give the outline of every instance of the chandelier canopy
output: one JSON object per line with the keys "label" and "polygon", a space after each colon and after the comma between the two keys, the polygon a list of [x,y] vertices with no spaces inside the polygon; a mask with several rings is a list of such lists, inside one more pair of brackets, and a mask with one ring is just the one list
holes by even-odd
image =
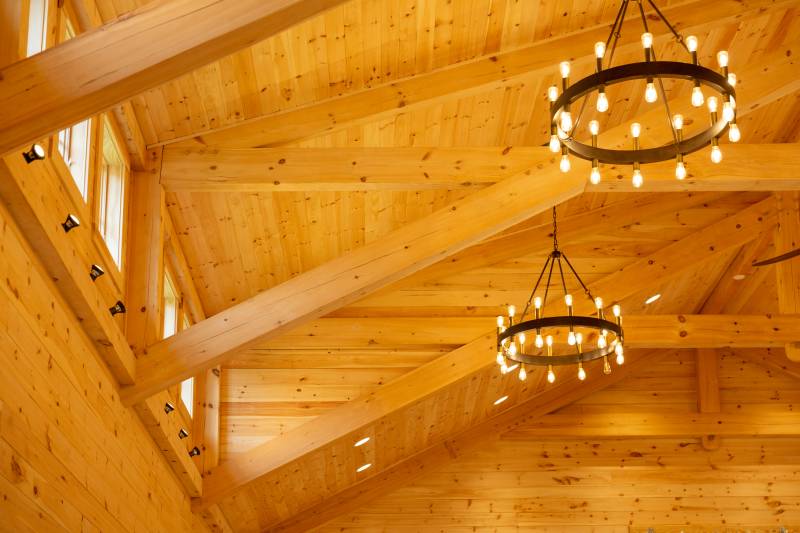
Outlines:
{"label": "chandelier canopy", "polygon": [[[547,366],[547,379],[552,384],[555,380],[554,366],[577,365],[579,379],[583,380],[587,377],[583,363],[602,358],[604,374],[611,373],[610,355],[616,355],[616,361],[620,366],[624,362],[622,318],[619,305],[612,305],[613,320],[606,319],[602,298],[593,296],[564,253],[558,248],[556,208],[553,207],[553,250],[549,253],[521,315],[516,322],[516,306],[508,306],[508,317],[497,316],[497,361],[503,374],[519,369],[519,379],[526,380],[528,365]],[[567,279],[571,275],[577,287],[583,291],[595,311],[594,315],[581,315],[575,313],[573,298],[568,289]],[[551,298],[551,283],[563,291],[564,314],[547,315],[545,311],[555,307]],[[564,265],[568,268],[566,277]],[[533,309],[533,318],[529,313]],[[553,279],[554,270],[557,278]]]}
{"label": "chandelier canopy", "polygon": [[[641,187],[644,179],[639,165],[676,159],[675,176],[680,180],[688,176],[684,156],[710,145],[712,162],[718,163],[723,159],[718,140],[727,130],[730,142],[738,142],[741,136],[736,120],[735,84],[736,76],[728,71],[728,52],[718,51],[717,58],[722,74],[700,65],[697,57],[698,41],[696,36],[684,37],[678,33],[652,0],[647,0],[655,13],[691,57],[691,62],[657,61],[654,45],[654,36],[650,31],[642,0],[623,0],[606,41],[595,43],[596,72],[569,86],[570,63],[566,60],[560,64],[562,91],[560,95],[556,86],[549,87],[551,130],[550,149],[555,153],[561,152],[560,168],[564,172],[570,171],[569,153],[592,162],[590,181],[596,185],[601,179],[599,164],[633,165],[632,182],[634,187]],[[654,103],[660,98],[663,103],[672,137],[672,141],[662,146],[644,149],[640,147],[641,123],[631,123],[632,149],[611,149],[598,146],[599,123],[596,119],[589,122],[590,144],[582,143],[575,136],[588,99],[596,93],[595,103],[598,113],[606,113],[610,107],[606,92],[607,86],[638,79],[646,80],[644,98],[647,103]],[[684,118],[679,114],[672,115],[663,82],[663,78],[682,79],[694,82],[690,100],[693,107],[701,107],[706,102],[710,115],[710,125],[704,130],[687,138],[683,136]],[[611,66],[627,11],[631,3],[637,4],[644,32],[641,37],[645,61],[615,66]],[[720,94],[722,105],[720,114],[720,99],[716,96],[705,97],[702,87],[710,88]],[[573,120],[571,108],[584,97],[578,116]],[[608,49],[609,53],[606,66],[602,65]]]}

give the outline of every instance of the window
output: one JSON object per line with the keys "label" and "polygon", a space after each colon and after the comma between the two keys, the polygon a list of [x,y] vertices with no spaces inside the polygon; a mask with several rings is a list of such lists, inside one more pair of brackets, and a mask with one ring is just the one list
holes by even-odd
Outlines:
{"label": "window", "polygon": [[177,332],[179,311],[180,305],[178,294],[169,272],[165,272],[164,278],[163,301],[163,339],[173,335]]}
{"label": "window", "polygon": [[121,268],[123,235],[124,203],[125,187],[127,168],[115,136],[107,117],[103,122],[102,147],[102,162],[99,177],[99,191],[98,200],[99,204],[98,223],[98,229],[104,240],[109,251],[117,266]]}
{"label": "window", "polygon": [[91,139],[91,118],[67,128],[58,133],[58,151],[62,156],[84,200],[88,199],[89,158]]}
{"label": "window", "polygon": [[48,4],[49,0],[30,0],[27,41],[27,56],[29,57],[42,51],[46,48],[47,30]]}
{"label": "window", "polygon": [[193,407],[194,385],[194,378],[192,377],[181,382],[180,391],[180,398],[182,402],[186,408],[190,417],[193,417]]}
{"label": "window", "polygon": [[[88,201],[91,135],[91,118],[58,132],[58,150],[67,166],[84,200]],[[64,24],[64,30],[61,36],[60,43],[75,37],[75,31],[69,19],[65,17]]]}

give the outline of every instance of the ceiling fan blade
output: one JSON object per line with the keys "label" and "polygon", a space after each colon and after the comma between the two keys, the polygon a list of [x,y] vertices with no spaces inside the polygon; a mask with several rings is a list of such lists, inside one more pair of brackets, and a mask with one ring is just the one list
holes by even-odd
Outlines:
{"label": "ceiling fan blade", "polygon": [[780,255],[767,259],[760,261],[754,262],[751,266],[758,267],[765,266],[781,262],[792,258],[800,255],[800,248],[799,248]]}

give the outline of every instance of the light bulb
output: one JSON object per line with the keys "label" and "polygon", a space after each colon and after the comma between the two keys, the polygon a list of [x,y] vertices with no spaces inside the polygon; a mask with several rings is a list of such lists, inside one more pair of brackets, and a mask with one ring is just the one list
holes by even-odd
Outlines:
{"label": "light bulb", "polygon": [[559,67],[562,78],[566,78],[569,76],[570,72],[570,65],[569,61],[564,61],[559,64]]}
{"label": "light bulb", "polygon": [[582,365],[582,363],[579,363],[578,372],[578,376],[579,380],[584,381],[586,378],[586,373]]}
{"label": "light bulb", "polygon": [[598,296],[594,300],[595,305],[598,310],[602,309],[603,307],[603,302],[602,298]]}
{"label": "light bulb", "polygon": [[605,336],[601,335],[599,335],[597,343],[598,349],[602,349],[606,348],[607,344],[607,340]]}
{"label": "light bulb", "polygon": [[675,114],[673,118],[673,125],[674,129],[679,130],[681,130],[684,124],[684,119],[683,115],[679,114]]}
{"label": "light bulb", "polygon": [[561,171],[565,173],[570,171],[571,166],[568,155],[564,154],[561,159],[560,162],[559,167]]}
{"label": "light bulb", "polygon": [[498,351],[497,354],[496,360],[498,364],[502,366],[505,362],[505,359],[502,353]]}
{"label": "light bulb", "polygon": [[653,82],[648,82],[646,86],[645,97],[646,102],[653,103],[657,101],[657,97],[658,95],[657,91]]}
{"label": "light bulb", "polygon": [[571,307],[573,304],[573,298],[571,294],[566,294],[564,298],[565,298],[565,302],[568,307]]}
{"label": "light bulb", "polygon": [[568,345],[573,346],[576,344],[576,337],[574,332],[570,331],[568,335],[568,337],[567,341]]}
{"label": "light bulb", "polygon": [[546,343],[548,346],[552,346],[553,344],[553,339],[552,335],[548,335],[546,338]]}
{"label": "light bulb", "polygon": [[735,116],[734,110],[732,104],[727,101],[723,103],[722,116],[725,121],[730,123],[734,120]]}
{"label": "light bulb", "polygon": [[643,177],[640,170],[638,169],[634,169],[632,177],[632,184],[635,188],[639,188],[642,186],[643,182]]}
{"label": "light bulb", "polygon": [[637,122],[635,122],[631,124],[630,129],[631,133],[634,138],[638,138],[640,136],[641,132],[641,124]]}
{"label": "light bulb", "polygon": [[561,149],[561,144],[559,140],[557,135],[554,134],[550,136],[549,147],[550,151],[554,153],[558,153]]}
{"label": "light bulb", "polygon": [[736,74],[732,73],[729,73],[727,77],[728,82],[731,86],[735,87],[738,80]]}
{"label": "light bulb", "polygon": [[697,86],[693,88],[691,98],[691,102],[694,107],[699,107],[703,105],[704,101],[704,96],[700,87]]}
{"label": "light bulb", "polygon": [[560,127],[563,132],[568,133],[572,130],[573,124],[571,114],[569,111],[562,111],[560,118]]}
{"label": "light bulb", "polygon": [[517,338],[520,344],[520,345],[524,345],[526,341],[526,337],[525,333],[520,333]]}
{"label": "light bulb", "polygon": [[541,297],[536,296],[534,299],[534,307],[537,309],[541,309],[542,305],[542,301]]}
{"label": "light bulb", "polygon": [[598,135],[599,133],[599,122],[596,120],[591,120],[589,123],[589,130],[592,136],[593,135]]}
{"label": "light bulb", "polygon": [[612,308],[612,312],[615,317],[620,317],[621,313],[621,309],[619,305],[617,304],[615,304]]}
{"label": "light bulb", "polygon": [[726,68],[728,65],[729,56],[728,58],[728,52],[723,50],[718,52],[717,55],[718,65],[719,63],[720,68]]}
{"label": "light bulb", "polygon": [[676,163],[676,166],[675,173],[677,180],[681,180],[685,179],[687,175],[687,171],[685,165],[682,161],[680,161]]}
{"label": "light bulb", "polygon": [[718,108],[718,99],[714,96],[712,96],[707,99],[707,103],[709,111],[713,113],[717,112]]}
{"label": "light bulb", "polygon": [[558,96],[558,89],[555,85],[549,87],[548,90],[547,95],[548,93],[548,98],[551,102],[555,102],[557,100]]}
{"label": "light bulb", "polygon": [[544,343],[541,334],[537,334],[535,340],[535,344],[536,348],[540,349],[542,348]]}
{"label": "light bulb", "polygon": [[594,48],[596,58],[602,59],[603,58],[605,53],[606,47],[604,42],[600,41],[595,43]]}
{"label": "light bulb", "polygon": [[607,356],[603,358],[603,372],[605,375],[609,375],[612,371],[610,363],[608,360]]}
{"label": "light bulb", "polygon": [[601,175],[598,167],[597,166],[593,166],[591,170],[590,177],[589,179],[592,184],[595,185],[599,184],[601,180]]}
{"label": "light bulb", "polygon": [[691,35],[686,38],[685,42],[687,47],[690,52],[696,52],[698,47],[698,40],[696,36],[692,35]]}
{"label": "light bulb", "polygon": [[520,380],[521,381],[525,381],[527,377],[527,373],[523,365],[522,367],[521,365],[520,370],[518,376]]}
{"label": "light bulb", "polygon": [[616,363],[621,366],[624,362],[624,350],[622,344],[618,343],[615,345]]}
{"label": "light bulb", "polygon": [[499,327],[503,327],[504,325],[504,317],[502,316],[497,316],[497,326]]}
{"label": "light bulb", "polygon": [[516,309],[514,305],[509,305],[507,309],[509,318],[513,318],[515,315]]}
{"label": "light bulb", "polygon": [[509,369],[509,368],[504,361],[500,368],[501,374],[505,375],[506,374],[508,373]]}
{"label": "light bulb", "polygon": [[552,366],[548,366],[548,368],[547,379],[550,384],[554,383],[556,378],[555,374],[552,368]]}
{"label": "light bulb", "polygon": [[734,124],[730,124],[729,133],[729,141],[733,143],[738,142],[741,138],[741,134],[737,124],[733,123]]}
{"label": "light bulb", "polygon": [[604,91],[600,91],[597,100],[596,104],[596,108],[598,112],[606,112],[609,107],[609,103],[606,95]]}
{"label": "light bulb", "polygon": [[713,146],[711,150],[711,161],[716,164],[720,163],[722,160],[722,153],[719,147],[720,146]]}
{"label": "light bulb", "polygon": [[575,337],[576,343],[579,347],[582,345],[583,339],[582,333],[579,332],[575,334]]}
{"label": "light bulb", "polygon": [[647,49],[651,48],[653,44],[653,34],[648,32],[647,33],[643,33],[641,37],[641,41],[644,48]]}
{"label": "light bulb", "polygon": [[512,357],[516,355],[517,353],[517,348],[516,343],[512,342],[509,347],[508,350],[508,354]]}

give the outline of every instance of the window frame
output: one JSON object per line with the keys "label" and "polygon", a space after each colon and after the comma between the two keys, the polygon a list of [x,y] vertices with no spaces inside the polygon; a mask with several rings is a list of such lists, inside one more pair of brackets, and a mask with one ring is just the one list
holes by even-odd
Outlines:
{"label": "window frame", "polygon": [[[128,223],[130,200],[131,166],[130,156],[122,139],[124,138],[113,114],[109,112],[101,115],[95,120],[97,131],[93,147],[95,152],[94,163],[92,222],[94,237],[106,263],[115,268],[111,269],[120,276],[118,281],[122,281],[127,259]],[[123,197],[121,217],[120,254],[120,264],[118,265],[106,243],[99,224],[101,211],[102,169],[104,163],[103,150],[106,132],[105,125],[108,125],[115,145],[121,157],[124,169],[123,184]],[[124,285],[120,283],[119,288],[124,289]]]}

